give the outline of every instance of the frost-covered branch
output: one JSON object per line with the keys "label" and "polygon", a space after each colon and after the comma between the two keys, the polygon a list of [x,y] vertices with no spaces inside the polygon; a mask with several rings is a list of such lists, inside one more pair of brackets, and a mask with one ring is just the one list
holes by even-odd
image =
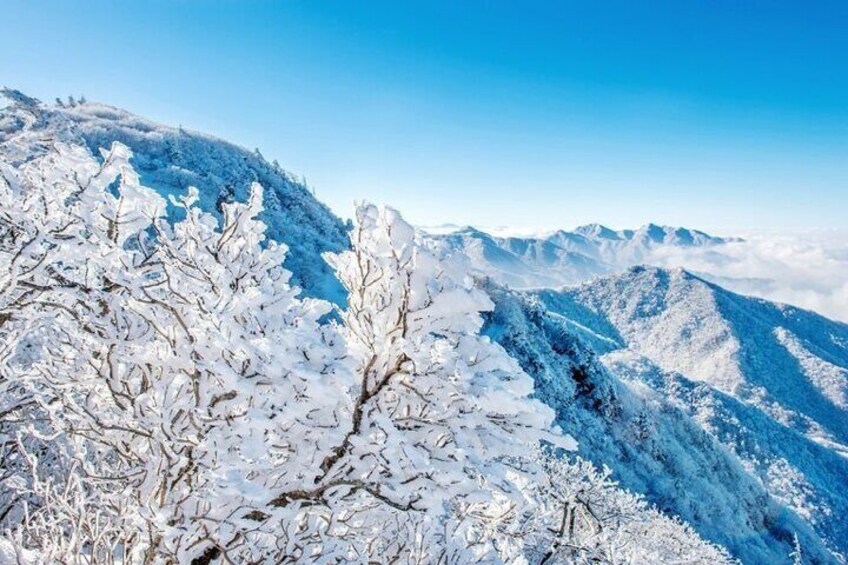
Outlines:
{"label": "frost-covered branch", "polygon": [[[20,562],[117,563],[201,563],[392,562],[443,563],[609,560],[695,555],[721,561],[721,553],[701,547],[693,533],[617,490],[605,475],[533,452],[543,441],[570,450],[576,443],[553,427],[553,412],[532,397],[533,381],[502,348],[479,334],[483,314],[494,306],[470,278],[465,260],[418,236],[395,210],[368,205],[358,207],[351,250],[327,257],[348,292],[348,305],[330,322],[328,303],[300,297],[282,266],[287,249],[265,238],[261,186],[254,185],[246,202],[220,203],[220,218],[200,210],[195,188],[170,202],[184,219],[169,223],[164,199],[140,183],[127,148],[117,143],[95,160],[82,148],[53,141],[49,151],[15,167],[0,163],[0,513],[0,551],[10,550]],[[654,529],[678,545],[658,553],[641,549],[654,541]]]}

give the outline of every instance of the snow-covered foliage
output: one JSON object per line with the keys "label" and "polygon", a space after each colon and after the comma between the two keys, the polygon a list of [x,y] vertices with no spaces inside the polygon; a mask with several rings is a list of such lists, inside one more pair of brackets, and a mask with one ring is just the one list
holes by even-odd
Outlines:
{"label": "snow-covered foliage", "polygon": [[[492,302],[468,277],[462,256],[446,256],[422,238],[391,209],[360,206],[350,251],[328,257],[350,297],[337,322],[324,322],[330,303],[299,297],[283,267],[286,247],[265,239],[261,187],[254,184],[246,202],[224,203],[220,221],[197,207],[196,189],[171,200],[184,219],[169,224],[164,199],[139,181],[128,148],[116,142],[97,162],[81,147],[53,140],[51,148],[15,167],[3,163],[0,187],[0,434],[4,470],[0,483],[1,551],[18,561],[99,563],[367,561],[490,562],[562,561],[566,551],[636,563],[644,554],[671,561],[682,553],[693,563],[729,561],[723,552],[616,487],[584,463],[573,466],[533,454],[541,442],[572,450],[576,443],[552,427],[553,411],[531,396],[534,382],[501,347],[478,333]],[[588,537],[582,525],[553,535],[546,529],[556,507],[577,502],[600,519]],[[661,547],[647,547],[660,539],[674,540]]]}
{"label": "snow-covered foliage", "polygon": [[[338,416],[337,426],[345,435],[332,450],[318,450],[309,488],[283,490],[272,503],[281,507],[323,499],[332,494],[350,497],[352,506],[345,513],[344,529],[357,528],[374,541],[372,551],[436,561],[451,542],[453,558],[468,562],[509,551],[496,545],[488,530],[495,526],[496,517],[528,502],[516,482],[532,471],[508,463],[544,438],[573,449],[573,441],[548,431],[554,414],[543,403],[529,399],[534,383],[500,347],[477,335],[482,322],[480,312],[491,308],[489,297],[473,286],[459,259],[441,258],[429,250],[394,210],[367,205],[359,206],[350,251],[327,257],[348,291],[348,307],[340,313],[344,324],[343,333],[354,368],[356,385],[350,389],[350,408]],[[333,526],[301,551],[314,558],[327,558],[326,536],[342,537],[332,509],[316,513]],[[403,514],[417,514],[415,543],[402,533],[384,530],[384,523],[410,528]],[[348,554],[357,550],[352,537]]]}
{"label": "snow-covered foliage", "polygon": [[192,191],[179,203],[187,217],[171,227],[164,219],[165,200],[138,182],[127,148],[116,143],[99,164],[80,148],[56,143],[55,150],[15,170],[4,169],[2,203],[2,377],[4,426],[10,426],[3,449],[17,474],[4,482],[8,519],[21,519],[23,541],[41,547],[45,556],[89,553],[100,560],[120,549],[132,553],[123,559],[140,559],[139,549],[184,560],[209,544],[241,548],[251,510],[265,505],[270,487],[280,488],[281,477],[298,477],[311,462],[289,444],[294,436],[314,449],[334,440],[323,417],[343,402],[344,369],[334,363],[331,329],[317,323],[330,307],[311,300],[298,300],[281,265],[286,248],[273,243],[262,246],[265,226],[254,219],[261,208],[261,188],[255,186],[247,203],[225,205],[223,225],[193,206],[196,194]]}
{"label": "snow-covered foliage", "polygon": [[[13,90],[0,90],[0,158],[9,163],[23,162],[50,149],[50,140],[59,139],[67,143],[84,145],[96,158],[101,148],[120,142],[132,151],[132,164],[143,182],[168,200],[184,195],[190,185],[198,188],[197,206],[221,219],[223,204],[247,199],[254,182],[263,185],[263,209],[258,217],[266,224],[267,239],[288,245],[285,267],[292,272],[292,282],[302,288],[305,294],[341,303],[345,299],[342,290],[329,267],[319,256],[325,252],[338,252],[348,247],[347,226],[314,197],[308,186],[274,162],[269,162],[257,151],[245,149],[217,138],[182,128],[161,125],[108,105],[78,101],[73,104],[47,105]],[[167,209],[170,219],[181,219],[181,209],[169,205]],[[2,109],[4,96],[12,102],[8,107]]]}
{"label": "snow-covered foliage", "polygon": [[[693,231],[651,227],[618,233],[596,225],[538,238],[496,238],[471,230],[443,238],[421,237],[390,209],[361,205],[352,234],[300,183],[260,155],[207,136],[154,124],[117,109],[89,102],[50,106],[8,90],[11,105],[0,111],[0,492],[0,562],[15,562],[527,562],[724,563],[730,558],[672,515],[747,563],[839,563],[845,537],[844,378],[847,337],[842,326],[795,309],[742,299],[688,275],[670,283],[650,269],[610,278],[576,291],[517,293],[469,277],[487,260],[515,286],[534,280],[557,285],[563,272],[578,281],[605,272],[615,257],[634,262],[645,250],[702,248],[705,254],[728,243]],[[571,449],[579,438],[579,455],[536,449],[541,440]]]}
{"label": "snow-covered foliage", "polygon": [[700,540],[690,527],[676,519],[671,519],[648,505],[640,498],[620,489],[616,483],[610,480],[610,471],[606,469],[600,471],[590,463],[578,458],[572,461],[542,452],[539,456],[545,471],[545,478],[534,486],[538,503],[527,524],[530,562],[547,563],[727,563],[732,560],[726,550]]}

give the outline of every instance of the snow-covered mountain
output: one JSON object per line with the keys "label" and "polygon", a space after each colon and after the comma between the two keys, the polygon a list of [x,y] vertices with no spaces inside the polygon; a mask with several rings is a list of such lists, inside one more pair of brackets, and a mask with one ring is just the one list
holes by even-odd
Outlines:
{"label": "snow-covered mountain", "polygon": [[432,229],[429,233],[451,247],[465,253],[471,258],[473,268],[501,284],[514,288],[552,287],[577,284],[599,275],[610,274],[643,262],[654,254],[666,248],[677,249],[715,247],[740,240],[712,236],[700,231],[649,224],[636,230],[614,230],[599,224],[588,224],[570,231],[560,230],[542,236],[526,237],[508,237],[496,236],[472,227],[461,227]]}
{"label": "snow-covered mountain", "polygon": [[[602,334],[582,325],[583,321],[601,329],[602,323],[552,310],[536,294],[508,291],[490,284],[487,289],[497,304],[487,323],[486,333],[505,348],[536,381],[536,394],[556,410],[558,424],[579,439],[579,453],[600,465],[607,465],[626,488],[642,493],[662,509],[691,523],[703,536],[725,546],[745,563],[784,563],[792,549],[793,535],[798,535],[809,562],[824,563],[839,562],[807,521],[809,514],[796,511],[724,444],[724,438],[680,400],[663,389],[632,377],[632,372],[610,363],[595,351],[622,347],[619,336],[607,329]],[[819,457],[808,464],[834,492],[848,475],[845,459],[814,443],[811,452]],[[758,442],[782,441],[798,433],[790,431],[773,439],[764,435],[775,431],[753,418],[747,418],[742,428]],[[842,548],[839,528],[828,530],[832,544]],[[784,474],[783,479],[790,486],[793,480]]]}
{"label": "snow-covered mountain", "polygon": [[268,236],[289,246],[286,266],[293,272],[294,280],[308,294],[337,301],[343,297],[341,288],[320,256],[325,252],[337,252],[347,247],[347,228],[326,206],[316,200],[306,186],[275,163],[270,163],[260,154],[205,134],[154,123],[112,106],[90,102],[48,106],[19,92],[7,89],[1,92],[10,103],[0,114],[0,158],[13,165],[48,150],[55,140],[84,143],[94,155],[117,140],[133,151],[132,163],[146,185],[153,187],[164,196],[183,194],[190,185],[200,189],[200,206],[207,211],[219,213],[223,202],[245,201],[251,183],[258,182],[265,188],[265,210],[260,217],[268,226]]}
{"label": "snow-covered mountain", "polygon": [[[578,454],[613,470],[613,478],[668,513],[683,518],[705,538],[722,544],[745,563],[787,563],[797,534],[806,563],[844,563],[848,548],[848,530],[840,518],[848,512],[848,397],[848,327],[802,310],[734,294],[683,271],[637,268],[616,276],[607,275],[649,258],[656,249],[718,248],[732,241],[691,230],[654,226],[618,231],[593,224],[540,237],[497,237],[469,227],[431,235],[445,246],[442,252],[467,254],[475,271],[492,279],[483,283],[497,306],[486,320],[485,333],[504,348],[536,382],[536,396],[555,410],[558,425],[579,440]],[[207,135],[155,124],[119,109],[93,103],[59,106],[42,104],[16,92],[6,91],[12,103],[0,112],[0,161],[16,165],[48,150],[55,139],[83,145],[93,153],[117,140],[131,147],[142,182],[166,196],[182,193],[189,184],[200,188],[200,206],[215,213],[225,201],[245,199],[250,182],[257,181],[266,188],[266,209],[261,218],[269,225],[268,237],[290,245],[286,265],[309,294],[342,302],[345,296],[321,254],[349,246],[345,226],[296,179],[258,154]],[[573,289],[514,291],[502,288],[555,287],[589,280],[593,281]]]}
{"label": "snow-covered mountain", "polygon": [[555,232],[551,237],[579,235],[594,243],[599,244],[605,242],[617,242],[623,246],[640,247],[644,248],[653,245],[695,246],[720,244],[736,240],[736,238],[725,238],[713,236],[700,231],[679,227],[660,226],[653,224],[648,224],[636,230],[626,229],[616,231],[597,223],[593,223],[577,227],[571,232]]}
{"label": "snow-covered mountain", "polygon": [[574,289],[560,291],[544,290],[532,295],[549,315],[561,317],[567,328],[601,355],[606,368],[632,386],[647,387],[690,416],[737,457],[745,468],[774,498],[797,515],[806,519],[829,544],[844,553],[848,550],[848,526],[842,518],[848,511],[848,386],[848,326],[801,309],[735,294],[685,271],[635,267],[620,275],[602,278]]}
{"label": "snow-covered mountain", "polygon": [[602,262],[579,251],[569,250],[552,241],[539,238],[497,237],[471,227],[464,227],[451,233],[434,236],[452,249],[464,253],[471,259],[471,263],[476,272],[486,275],[501,284],[516,288],[545,287],[576,283],[610,271],[609,267]]}

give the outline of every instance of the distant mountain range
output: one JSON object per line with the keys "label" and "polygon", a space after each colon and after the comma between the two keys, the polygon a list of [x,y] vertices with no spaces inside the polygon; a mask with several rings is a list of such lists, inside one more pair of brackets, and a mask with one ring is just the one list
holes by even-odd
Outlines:
{"label": "distant mountain range", "polygon": [[628,229],[615,231],[600,224],[587,224],[571,231],[559,230],[539,237],[496,236],[472,227],[451,227],[430,228],[429,234],[452,248],[464,252],[471,258],[474,269],[499,283],[514,288],[528,288],[573,285],[596,276],[614,273],[624,268],[642,263],[661,248],[717,247],[724,244],[741,241],[741,239],[717,237],[695,230],[649,224],[635,230]]}

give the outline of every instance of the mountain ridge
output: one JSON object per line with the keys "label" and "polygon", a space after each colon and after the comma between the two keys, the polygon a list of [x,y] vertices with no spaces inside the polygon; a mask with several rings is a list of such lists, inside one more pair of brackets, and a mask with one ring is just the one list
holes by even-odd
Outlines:
{"label": "mountain ridge", "polygon": [[848,532],[837,517],[848,512],[848,498],[839,486],[848,478],[848,413],[845,402],[848,387],[848,324],[830,320],[811,311],[736,294],[684,270],[635,267],[621,274],[597,279],[563,291],[544,290],[530,293],[545,309],[573,322],[571,327],[600,354],[605,366],[626,381],[641,383],[657,391],[686,412],[722,442],[773,495],[800,515],[812,517],[817,531],[843,553]]}
{"label": "mountain ridge", "polygon": [[[325,252],[337,252],[348,247],[346,224],[315,198],[304,184],[274,163],[270,163],[260,154],[233,144],[214,136],[155,123],[118,108],[94,102],[86,102],[64,105],[47,105],[9,88],[1,92],[12,103],[0,111],[0,156],[12,163],[45,150],[53,138],[83,143],[96,158],[101,148],[107,148],[117,140],[133,151],[132,163],[144,182],[166,197],[184,194],[189,186],[196,186],[200,192],[200,207],[206,211],[219,215],[223,203],[246,199],[251,184],[258,181],[265,189],[265,209],[260,216],[268,227],[268,237],[289,246],[286,265],[293,273],[294,280],[307,294],[339,302],[343,300],[343,291],[320,255]],[[175,209],[169,208],[169,214],[179,214]]]}
{"label": "mountain ridge", "polygon": [[472,226],[457,226],[453,229],[436,228],[429,235],[470,256],[474,270],[512,288],[527,288],[571,286],[596,277],[614,273],[623,268],[638,264],[659,250],[718,247],[727,244],[742,241],[738,238],[715,237],[698,230],[649,224],[634,230],[627,229],[615,231],[600,224],[587,224],[572,231],[556,230],[545,235],[525,237],[511,235],[497,236]]}
{"label": "mountain ridge", "polygon": [[608,466],[624,487],[644,494],[663,511],[683,518],[708,539],[723,545],[746,563],[776,563],[784,561],[791,550],[792,536],[798,534],[812,562],[833,563],[835,559],[809,526],[770,495],[757,478],[746,471],[740,461],[679,406],[666,400],[661,393],[631,380],[621,380],[617,372],[606,367],[582,338],[574,333],[567,322],[546,308],[533,294],[506,290],[489,284],[486,288],[497,306],[487,320],[484,332],[504,347],[536,381],[536,394],[556,411],[558,425],[579,437],[578,453],[600,466]]}

